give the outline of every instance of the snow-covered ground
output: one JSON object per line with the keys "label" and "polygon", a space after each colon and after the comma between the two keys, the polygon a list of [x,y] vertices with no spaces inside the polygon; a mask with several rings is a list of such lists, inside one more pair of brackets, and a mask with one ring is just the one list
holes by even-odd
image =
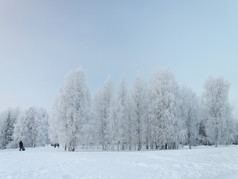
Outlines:
{"label": "snow-covered ground", "polygon": [[17,149],[13,150],[6,150],[0,151],[0,178],[25,178],[29,179],[36,178],[61,178],[65,179],[76,178],[90,179],[115,178],[120,179],[133,178],[137,179],[144,178],[213,178],[238,178],[238,146],[222,147],[199,147],[191,150],[185,149],[178,150],[160,151],[122,152],[87,152],[83,151],[73,152],[65,152],[60,149],[55,149],[50,147],[40,148],[28,148],[23,152],[19,152]]}

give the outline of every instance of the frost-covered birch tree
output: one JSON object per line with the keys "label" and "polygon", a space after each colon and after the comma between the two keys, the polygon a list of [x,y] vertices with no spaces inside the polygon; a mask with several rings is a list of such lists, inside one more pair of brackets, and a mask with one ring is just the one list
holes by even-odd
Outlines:
{"label": "frost-covered birch tree", "polygon": [[150,125],[148,119],[148,95],[146,85],[142,77],[137,75],[135,83],[132,90],[131,100],[133,105],[133,116],[134,122],[132,126],[134,127],[135,131],[135,139],[138,151],[139,150],[141,150],[143,142],[144,143],[146,144],[146,149],[150,148],[149,147],[150,133]]}
{"label": "frost-covered birch tree", "polygon": [[61,108],[63,112],[64,111],[65,111],[62,104],[60,102],[60,98],[58,95],[55,100],[52,108],[50,114],[49,119],[48,123],[49,121],[49,138],[52,143],[59,143],[59,135],[60,129],[59,131],[60,127],[58,126],[58,122],[60,121],[64,121],[61,119],[59,119],[63,117],[63,113],[61,113]]}
{"label": "frost-covered birch tree", "polygon": [[191,89],[184,87],[180,90],[180,111],[179,111],[181,119],[183,123],[183,129],[185,129],[186,133],[186,144],[190,145],[189,146],[189,149],[191,149],[191,146],[195,144],[197,139],[198,135],[200,120],[199,118],[200,112],[199,100],[195,93],[191,90]]}
{"label": "frost-covered birch tree", "polygon": [[117,150],[124,150],[128,147],[130,151],[131,150],[132,144],[132,117],[130,111],[131,105],[129,99],[129,93],[127,89],[126,84],[125,78],[122,78],[121,83],[120,81],[119,89],[113,101],[113,105],[111,109],[110,116],[110,126],[112,138],[111,139],[112,143],[112,147],[114,150],[114,146],[117,145]]}
{"label": "frost-covered birch tree", "polygon": [[0,148],[4,149],[5,148],[11,148],[12,146],[13,136],[15,124],[19,115],[19,111],[20,112],[18,108],[14,109],[9,109],[0,114]]}
{"label": "frost-covered birch tree", "polygon": [[74,151],[76,147],[80,142],[82,143],[84,135],[84,128],[89,117],[90,107],[90,97],[89,90],[87,86],[84,73],[82,69],[78,69],[73,71],[68,74],[62,87],[61,88],[57,98],[53,107],[50,119],[50,133],[51,138],[57,140],[63,146],[70,151]]}
{"label": "frost-covered birch tree", "polygon": [[114,92],[113,88],[113,84],[110,76],[105,82],[103,88],[99,90],[97,94],[95,95],[92,108],[92,115],[94,119],[95,123],[94,124],[95,127],[94,132],[96,133],[97,139],[101,145],[103,150],[106,150],[110,141],[112,133],[111,135],[110,132],[111,132],[110,125],[110,117],[109,119],[110,114],[110,110],[111,110]]}
{"label": "frost-covered birch tree", "polygon": [[37,118],[39,120],[35,121],[39,124],[35,125],[37,126],[38,133],[37,134],[36,141],[36,145],[41,146],[45,146],[43,145],[49,144],[50,140],[49,142],[49,134],[48,129],[49,131],[49,125],[48,120],[49,122],[49,116],[48,112],[44,109],[42,108],[40,108],[36,111],[38,111]]}
{"label": "frost-covered birch tree", "polygon": [[181,128],[181,122],[178,117],[178,106],[177,102],[178,98],[178,85],[172,72],[168,70],[157,69],[154,73],[151,79],[150,84],[150,91],[149,89],[150,97],[149,111],[150,113],[150,119],[152,127],[152,139],[156,148],[164,149],[173,148],[177,148],[179,143],[182,129]]}
{"label": "frost-covered birch tree", "polygon": [[228,82],[222,78],[209,78],[205,83],[204,88],[204,92],[202,97],[203,111],[205,113],[206,129],[206,135],[208,136],[208,140],[212,143],[214,143],[217,148],[218,143],[219,144],[224,144],[228,142],[229,140],[229,133],[231,125],[231,107],[229,103],[228,92],[229,94],[229,88],[230,86]]}
{"label": "frost-covered birch tree", "polygon": [[131,146],[131,128],[130,130],[131,123],[130,125],[131,120],[129,110],[129,100],[128,91],[127,89],[125,77],[123,77],[120,83],[118,92],[117,97],[117,108],[116,106],[117,112],[117,117],[119,128],[119,142],[121,146],[121,150],[125,150],[127,146]]}

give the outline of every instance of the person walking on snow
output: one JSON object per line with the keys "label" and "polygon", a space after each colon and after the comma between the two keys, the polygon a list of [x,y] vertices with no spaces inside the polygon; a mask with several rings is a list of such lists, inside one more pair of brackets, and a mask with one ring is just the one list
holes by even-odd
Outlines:
{"label": "person walking on snow", "polygon": [[20,147],[19,151],[23,150],[24,151],[25,150],[23,144],[23,142],[21,140],[19,143],[19,149]]}

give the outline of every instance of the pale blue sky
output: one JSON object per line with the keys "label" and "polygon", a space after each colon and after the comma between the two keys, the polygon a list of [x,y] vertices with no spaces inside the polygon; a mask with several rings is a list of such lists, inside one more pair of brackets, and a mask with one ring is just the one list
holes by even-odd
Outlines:
{"label": "pale blue sky", "polygon": [[129,86],[133,83],[137,73],[143,74],[147,81],[155,68],[171,68],[180,84],[185,84],[195,90],[199,96],[203,89],[203,85],[208,76],[218,77],[222,76],[231,83],[230,100],[238,117],[238,6],[238,0],[201,0],[197,1],[189,0],[148,1],[132,0],[124,0],[116,1],[108,0],[92,1],[88,0],[80,1],[43,0],[39,1],[27,0],[0,0],[0,80],[1,84],[0,93],[0,111],[10,107],[19,106],[25,108],[33,105],[50,109],[60,86],[64,82],[64,77],[70,70],[80,67],[85,69],[88,85],[92,93],[99,89],[110,73],[116,85],[122,76],[126,76]]}

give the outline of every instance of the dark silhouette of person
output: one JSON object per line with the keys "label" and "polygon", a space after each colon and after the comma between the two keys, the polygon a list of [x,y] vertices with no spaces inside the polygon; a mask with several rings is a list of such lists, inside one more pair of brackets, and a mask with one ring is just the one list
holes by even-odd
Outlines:
{"label": "dark silhouette of person", "polygon": [[19,151],[23,150],[23,142],[21,140],[19,143],[19,149],[20,147]]}

